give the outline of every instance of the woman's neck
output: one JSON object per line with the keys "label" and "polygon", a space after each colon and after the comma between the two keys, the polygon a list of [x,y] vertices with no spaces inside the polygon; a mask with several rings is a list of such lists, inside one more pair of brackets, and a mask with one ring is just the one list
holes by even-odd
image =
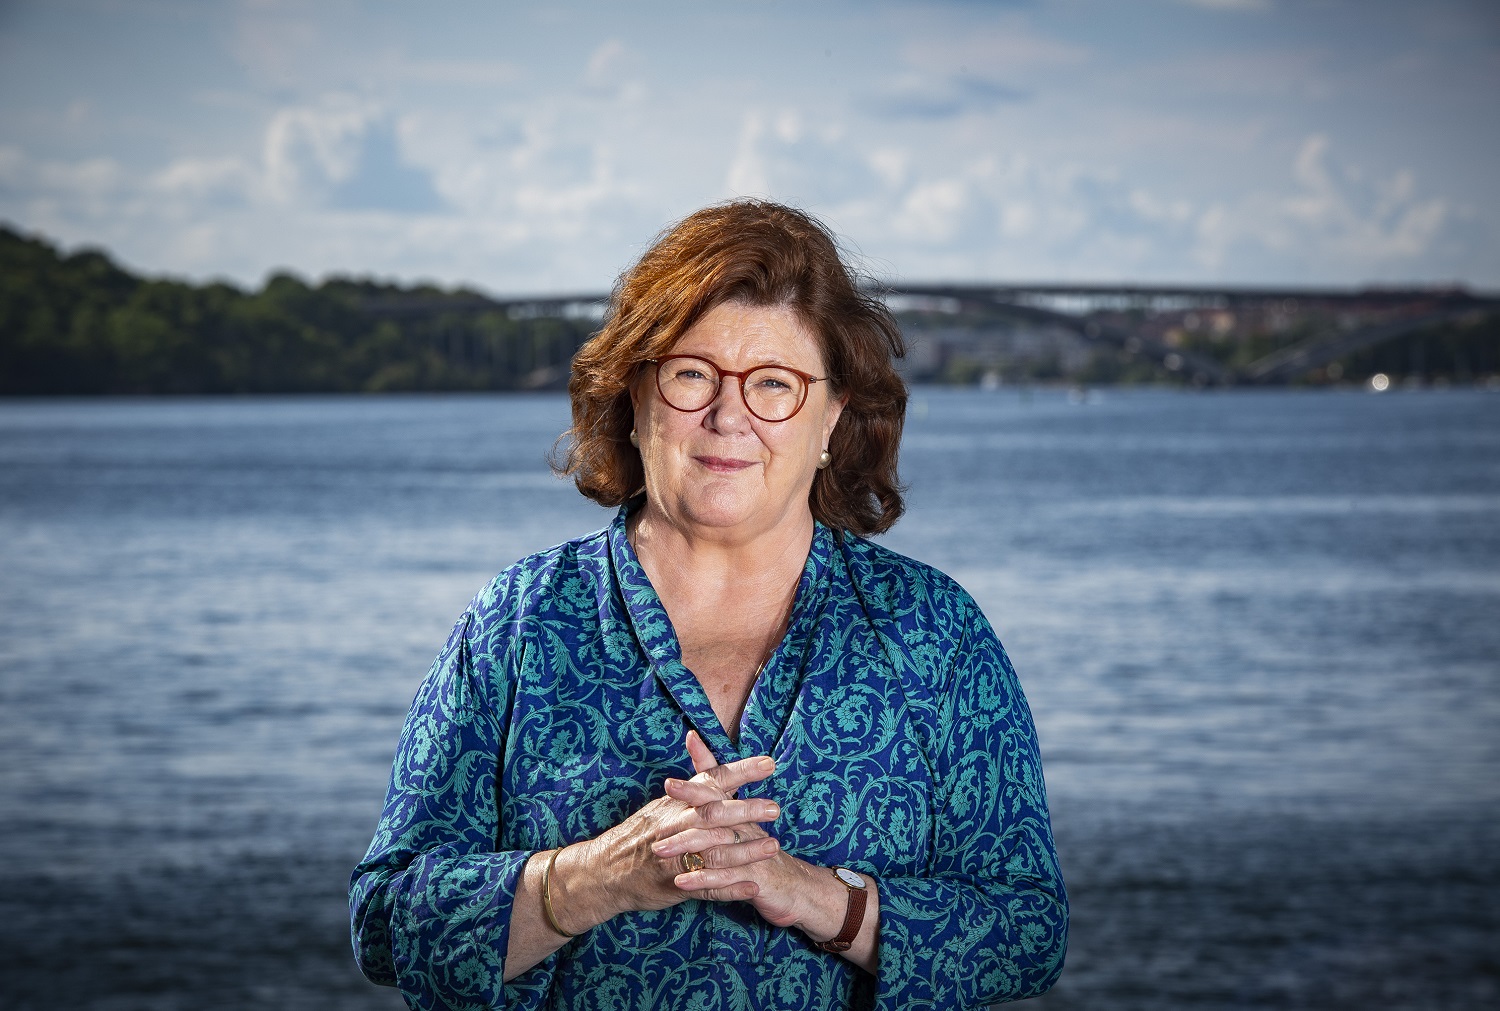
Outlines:
{"label": "woman's neck", "polygon": [[783,635],[789,621],[796,588],[809,551],[814,525],[810,513],[741,540],[722,537],[723,531],[710,531],[708,537],[698,537],[651,510],[649,503],[633,518],[629,529],[636,553],[659,597],[676,634],[683,664],[698,680],[730,741],[737,742],[740,721],[753,685]]}
{"label": "woman's neck", "polygon": [[628,521],[631,543],[647,574],[665,605],[675,601],[692,601],[706,605],[735,604],[757,616],[762,611],[779,614],[806,561],[815,527],[811,512],[805,509],[762,531],[736,537],[719,530],[698,531],[671,520],[648,502]]}

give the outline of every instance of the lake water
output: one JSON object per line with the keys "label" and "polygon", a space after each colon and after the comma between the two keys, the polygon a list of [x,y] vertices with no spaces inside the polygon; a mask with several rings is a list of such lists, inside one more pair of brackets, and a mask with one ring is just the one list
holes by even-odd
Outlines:
{"label": "lake water", "polygon": [[[1039,726],[1061,858],[1075,907],[1068,968],[1045,1008],[1473,1008],[1500,1003],[1500,395],[1475,391],[1179,393],[1105,392],[1076,403],[1060,392],[916,390],[902,458],[910,512],[885,541],[956,576],[984,606],[1016,662]],[[561,396],[499,396],[0,402],[0,947],[0,1005],[9,1008],[399,1008],[398,995],[363,983],[349,957],[344,885],[373,828],[405,706],[452,622],[477,588],[518,556],[605,524],[609,515],[548,474],[543,457],[568,415]]]}

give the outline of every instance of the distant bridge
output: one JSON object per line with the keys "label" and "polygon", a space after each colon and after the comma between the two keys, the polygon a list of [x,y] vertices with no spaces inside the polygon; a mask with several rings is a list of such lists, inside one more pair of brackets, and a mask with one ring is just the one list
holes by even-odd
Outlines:
{"label": "distant bridge", "polygon": [[[889,305],[899,314],[921,313],[962,318],[982,333],[984,320],[1074,335],[1084,341],[1150,360],[1198,385],[1230,386],[1285,383],[1356,353],[1430,327],[1500,314],[1500,297],[1474,294],[1460,287],[1335,289],[1061,284],[903,284],[881,289]],[[474,293],[416,293],[368,299],[360,307],[372,316],[403,317],[499,312],[512,319],[566,318],[602,320],[609,296],[596,293],[495,299]],[[1246,364],[1232,367],[1191,347],[1193,331],[1236,330],[1246,326],[1270,332],[1295,332],[1299,339]]]}
{"label": "distant bridge", "polygon": [[[1361,290],[1105,285],[929,285],[904,285],[891,291],[892,307],[987,313],[1036,325],[1058,327],[1086,340],[1150,359],[1200,385],[1282,384],[1357,352],[1436,325],[1500,313],[1500,298],[1478,296],[1458,288],[1367,289]],[[1194,319],[1228,320],[1232,327],[1248,318],[1260,324],[1312,323],[1311,332],[1300,340],[1236,369],[1180,345],[1181,324]]]}

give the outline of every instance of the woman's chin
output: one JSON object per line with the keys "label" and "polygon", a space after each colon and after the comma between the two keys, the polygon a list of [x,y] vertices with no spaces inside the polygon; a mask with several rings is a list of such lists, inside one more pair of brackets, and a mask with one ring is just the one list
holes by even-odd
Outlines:
{"label": "woman's chin", "polygon": [[778,512],[760,496],[751,496],[729,489],[715,489],[712,493],[688,497],[675,512],[687,526],[723,532],[762,527],[769,521],[773,512]]}
{"label": "woman's chin", "polygon": [[690,527],[728,532],[738,529],[754,526],[757,515],[755,510],[716,507],[687,510],[682,516]]}

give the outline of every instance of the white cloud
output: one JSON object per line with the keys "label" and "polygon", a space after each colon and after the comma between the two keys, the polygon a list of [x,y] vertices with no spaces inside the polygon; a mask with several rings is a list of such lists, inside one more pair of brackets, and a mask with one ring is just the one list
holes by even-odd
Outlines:
{"label": "white cloud", "polygon": [[117,160],[107,157],[88,157],[74,160],[33,158],[17,146],[0,147],[0,194],[9,191],[47,217],[55,220],[58,215],[76,212],[89,215],[108,214],[123,199],[128,199],[131,187],[128,174]]}
{"label": "white cloud", "polygon": [[619,103],[641,103],[649,94],[644,82],[645,62],[640,53],[617,38],[611,38],[597,46],[590,55],[583,72],[580,93],[588,98]]}
{"label": "white cloud", "polygon": [[[110,159],[35,162],[15,147],[0,148],[0,188],[32,194],[26,219],[66,238],[131,236],[133,259],[210,264],[253,277],[269,267],[256,247],[292,249],[328,270],[412,273],[402,264],[427,262],[429,273],[516,290],[601,287],[625,263],[620,241],[639,242],[677,213],[623,166],[608,137],[582,139],[558,110],[535,110],[494,144],[481,142],[485,132],[461,120],[412,116],[395,121],[379,107],[331,100],[277,111],[267,122],[262,159],[184,157],[136,178]],[[1455,218],[1449,202],[1424,191],[1412,169],[1370,175],[1337,159],[1327,135],[1309,134],[1285,165],[1282,177],[1231,199],[1195,199],[1159,189],[1115,169],[1067,160],[985,154],[952,161],[906,146],[867,144],[835,122],[811,123],[805,112],[747,110],[726,170],[728,192],[769,196],[808,206],[898,278],[1141,279],[1248,276],[1377,278],[1405,273],[1450,237]],[[371,136],[389,138],[394,158],[404,150],[423,150],[443,204],[405,209],[338,197],[368,175]]]}
{"label": "white cloud", "polygon": [[[113,100],[136,80],[110,71],[108,88],[56,83],[50,105],[14,105],[0,152],[0,218],[71,241],[102,242],[149,269],[257,279],[273,266],[433,277],[511,291],[601,288],[660,226],[712,200],[748,193],[796,202],[820,214],[887,273],[906,278],[1068,278],[1344,282],[1387,277],[1500,277],[1500,231],[1490,194],[1495,147],[1465,110],[1460,131],[1444,126],[1445,101],[1485,92],[1489,63],[1464,63],[1463,88],[1415,93],[1444,66],[1429,53],[1422,78],[1387,87],[1358,38],[1333,47],[1306,32],[1292,40],[1225,42],[1221,18],[1167,17],[1148,41],[1119,42],[1120,9],[1092,0],[1065,16],[1051,5],[879,7],[854,26],[846,9],[782,11],[774,31],[706,7],[665,19],[646,8],[626,16],[608,9],[487,12],[445,21],[401,9],[340,0],[329,6],[246,1],[205,34],[235,59],[184,62],[181,105]],[[1290,7],[1260,25],[1280,32],[1296,15]],[[704,46],[733,28],[743,47]],[[1367,35],[1393,16],[1383,7],[1364,22]],[[1398,64],[1406,41],[1381,37]]]}
{"label": "white cloud", "polygon": [[273,116],[265,132],[263,156],[270,193],[281,201],[294,202],[325,191],[329,184],[341,182],[351,177],[357,169],[362,137],[380,112],[368,103],[352,98],[334,96],[314,106],[282,109]]}
{"label": "white cloud", "polygon": [[[1194,198],[1158,188],[1117,169],[1068,160],[984,155],[949,163],[909,149],[823,142],[804,128],[775,130],[764,113],[747,114],[728,177],[731,190],[802,202],[907,276],[1176,280],[1257,275],[1282,280],[1377,277],[1409,271],[1443,241],[1453,212],[1443,199],[1422,192],[1411,169],[1371,178],[1333,159],[1327,136],[1307,136],[1281,176],[1232,200]],[[838,186],[820,188],[830,177],[841,181]]]}
{"label": "white cloud", "polygon": [[[842,124],[824,118],[815,129],[803,111],[789,107],[770,114],[752,108],[743,117],[737,148],[730,162],[726,182],[731,195],[772,196],[804,206],[841,206],[866,200],[885,189],[881,171],[876,168],[874,156],[865,156],[849,139]],[[884,156],[884,169],[890,169],[889,151]]]}
{"label": "white cloud", "polygon": [[913,186],[904,196],[893,218],[894,231],[899,235],[928,243],[952,241],[968,213],[972,213],[969,187],[963,179],[945,178]]}
{"label": "white cloud", "polygon": [[629,64],[633,62],[626,46],[620,39],[614,38],[606,41],[598,46],[590,56],[585,69],[584,78],[586,85],[598,89],[613,90],[619,86],[628,74]]}
{"label": "white cloud", "polygon": [[253,202],[264,192],[263,177],[256,169],[239,158],[229,157],[210,158],[188,157],[174,161],[147,179],[147,186],[162,193],[167,199],[209,204],[237,204]]}
{"label": "white cloud", "polygon": [[772,187],[765,161],[761,153],[761,141],[765,131],[764,117],[758,111],[752,110],[743,116],[738,147],[730,164],[726,180],[727,189],[733,194],[743,196],[765,196],[770,194]]}
{"label": "white cloud", "polygon": [[1452,216],[1445,199],[1418,195],[1415,174],[1406,168],[1367,183],[1353,167],[1338,171],[1329,165],[1330,144],[1327,136],[1316,134],[1305,138],[1290,168],[1291,190],[1253,192],[1232,203],[1218,202],[1201,216],[1195,255],[1209,267],[1228,266],[1237,251],[1279,256],[1317,273],[1335,264],[1360,270],[1369,277],[1383,276],[1430,253]]}

